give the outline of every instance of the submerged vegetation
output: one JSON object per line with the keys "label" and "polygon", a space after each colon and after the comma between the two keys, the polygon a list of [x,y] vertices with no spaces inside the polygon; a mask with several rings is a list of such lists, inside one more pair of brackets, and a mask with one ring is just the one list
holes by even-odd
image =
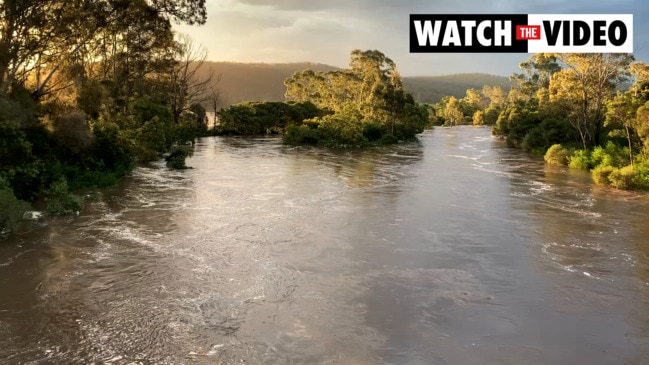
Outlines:
{"label": "submerged vegetation", "polygon": [[506,94],[487,87],[481,91],[467,90],[467,96],[462,99],[447,97],[434,107],[437,124],[453,125],[462,124],[483,124],[492,126],[492,133],[505,139],[508,145],[521,148],[534,153],[544,154],[547,164],[562,165],[591,171],[596,184],[623,189],[649,189],[649,66],[641,62],[634,62],[633,56],[626,54],[536,54],[520,65],[523,72],[512,76],[513,88]]}
{"label": "submerged vegetation", "polygon": [[[205,111],[199,102],[216,83],[210,78],[196,79],[195,74],[205,56],[204,51],[188,38],[174,35],[171,25],[173,21],[191,24],[203,24],[206,18],[205,2],[201,0],[181,1],[100,1],[86,2],[45,0],[36,2],[22,1],[0,1],[0,208],[0,231],[11,231],[31,202],[41,199],[46,201],[48,211],[54,214],[71,214],[81,210],[82,200],[69,191],[87,187],[112,186],[135,165],[159,159],[175,145],[184,144],[207,131]],[[169,166],[185,168],[184,158],[192,154],[186,151],[173,157]]]}

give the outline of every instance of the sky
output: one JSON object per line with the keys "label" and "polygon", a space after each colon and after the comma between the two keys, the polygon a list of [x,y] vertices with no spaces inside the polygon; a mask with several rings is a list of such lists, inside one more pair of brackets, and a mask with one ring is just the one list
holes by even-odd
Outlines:
{"label": "sky", "polygon": [[494,13],[517,14],[569,13],[584,14],[634,14],[634,47],[636,59],[649,62],[649,22],[642,21],[649,18],[649,1],[645,0],[355,0],[207,0],[208,20],[204,26],[176,26],[177,32],[189,35],[207,49],[210,61],[260,62],[271,63],[302,62],[322,63],[340,67],[347,67],[351,50],[379,50],[395,61],[402,76],[431,75],[478,72],[507,76],[518,70],[518,64],[529,58],[528,54],[413,54],[409,53],[409,15],[417,13],[428,14]]}

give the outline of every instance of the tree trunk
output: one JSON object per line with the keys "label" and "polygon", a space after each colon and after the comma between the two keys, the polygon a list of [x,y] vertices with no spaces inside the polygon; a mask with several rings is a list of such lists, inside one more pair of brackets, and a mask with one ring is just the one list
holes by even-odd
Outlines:
{"label": "tree trunk", "polygon": [[631,136],[630,132],[629,127],[628,125],[625,125],[625,128],[627,136],[629,150],[629,154],[630,162],[631,166],[633,166],[633,153]]}

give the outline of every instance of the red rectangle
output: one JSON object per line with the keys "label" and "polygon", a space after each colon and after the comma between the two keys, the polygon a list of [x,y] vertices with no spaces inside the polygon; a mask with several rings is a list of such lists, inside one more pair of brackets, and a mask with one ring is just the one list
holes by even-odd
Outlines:
{"label": "red rectangle", "polygon": [[516,25],[516,40],[536,40],[541,39],[541,30],[539,25]]}

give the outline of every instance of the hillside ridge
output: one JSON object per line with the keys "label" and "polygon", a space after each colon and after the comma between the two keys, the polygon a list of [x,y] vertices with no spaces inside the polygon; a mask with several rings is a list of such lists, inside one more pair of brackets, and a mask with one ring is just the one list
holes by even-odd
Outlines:
{"label": "hillside ridge", "polygon": [[[218,86],[221,96],[219,106],[224,108],[234,104],[246,101],[283,101],[285,89],[283,84],[284,80],[296,72],[308,69],[321,72],[340,70],[340,68],[326,64],[310,62],[288,63],[271,63],[259,62],[251,63],[221,62],[207,61],[199,72],[199,78],[212,72],[222,78]],[[417,101],[425,103],[435,103],[445,96],[450,95],[458,97],[464,97],[467,88],[481,89],[484,85],[500,86],[507,90],[511,87],[508,77],[479,73],[461,73],[461,74],[405,76],[403,78],[405,88],[412,93]]]}

